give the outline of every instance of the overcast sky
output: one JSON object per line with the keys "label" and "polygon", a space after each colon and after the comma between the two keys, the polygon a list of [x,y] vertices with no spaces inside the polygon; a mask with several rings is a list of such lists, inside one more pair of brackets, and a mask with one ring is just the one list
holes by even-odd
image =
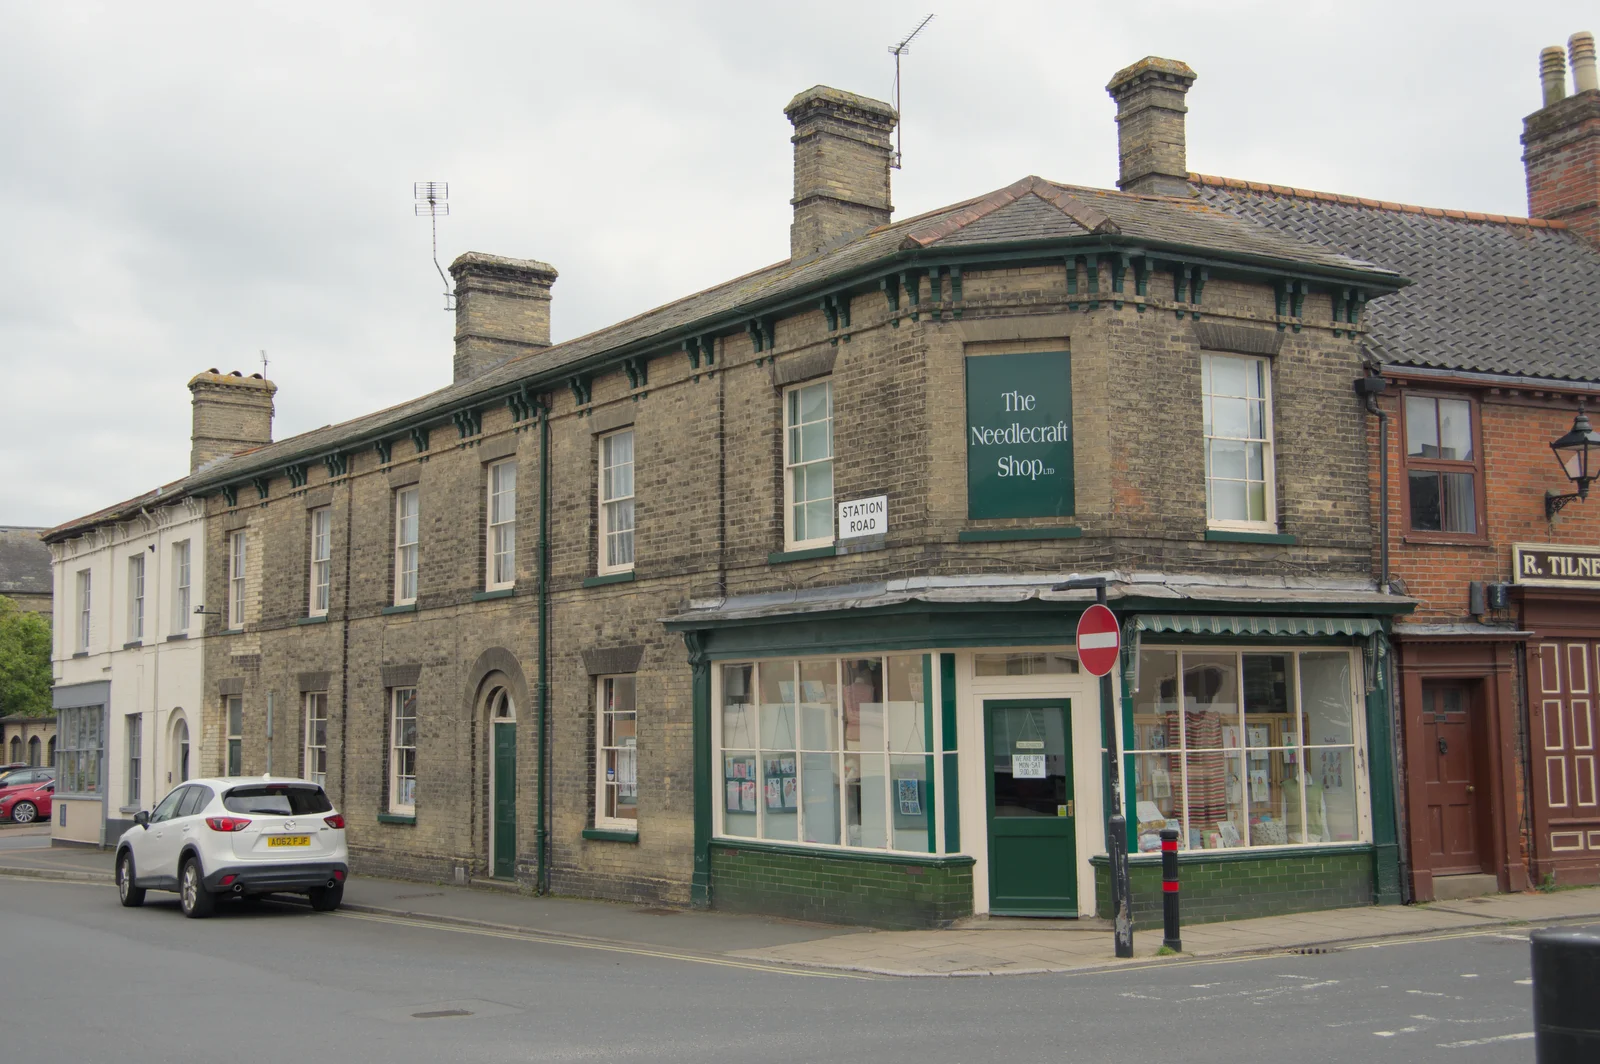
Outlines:
{"label": "overcast sky", "polygon": [[888,100],[894,71],[887,48],[931,9],[938,13],[904,63],[904,170],[894,173],[896,217],[906,217],[1037,174],[1065,182],[1111,187],[1116,177],[1114,106],[1103,88],[1113,71],[1149,53],[1184,60],[1198,72],[1187,119],[1190,169],[1421,204],[1524,215],[1520,120],[1539,106],[1538,49],[1600,24],[1593,2],[1346,2],[1335,5],[1212,0],[1106,5],[1061,2],[551,3],[42,3],[0,0],[0,524],[54,525],[186,474],[190,426],[188,379],[200,369],[258,371],[263,348],[278,387],[275,439],[380,408],[449,383],[453,327],[430,256],[428,223],[412,214],[412,181],[449,181],[452,213],[439,227],[441,262],[469,249],[548,261],[560,271],[553,302],[553,336],[568,339],[786,256],[791,188],[788,99],[817,82]]}

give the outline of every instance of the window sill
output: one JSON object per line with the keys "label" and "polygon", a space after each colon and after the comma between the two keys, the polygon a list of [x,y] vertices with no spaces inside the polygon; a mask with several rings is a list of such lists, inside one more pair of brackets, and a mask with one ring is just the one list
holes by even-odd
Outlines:
{"label": "window sill", "polygon": [[776,552],[769,554],[768,565],[780,564],[820,558],[837,556],[837,545],[828,545],[820,547]]}
{"label": "window sill", "polygon": [[329,617],[325,614],[298,618],[294,621],[298,625],[308,625],[326,623]]}
{"label": "window sill", "polygon": [[144,643],[142,639],[138,639],[127,642],[123,644],[122,649],[126,650],[143,647]]}
{"label": "window sill", "polygon": [[379,813],[377,818],[379,823],[388,824],[410,825],[415,826],[417,817],[413,814]]}
{"label": "window sill", "polygon": [[138,812],[141,807],[137,804],[127,805],[119,807],[119,812],[127,814],[132,814]]}
{"label": "window sill", "polygon": [[1401,543],[1408,546],[1431,546],[1460,547],[1488,549],[1491,545],[1486,537],[1469,537],[1446,533],[1442,534],[1413,531],[1401,536]]}
{"label": "window sill", "polygon": [[166,637],[166,641],[171,642],[188,640],[189,636],[187,632],[178,633],[170,634]]}
{"label": "window sill", "polygon": [[1083,534],[1081,527],[1071,526],[1060,527],[997,529],[969,529],[959,531],[957,541],[961,543],[1072,539],[1081,538]]}
{"label": "window sill", "polygon": [[472,602],[481,602],[513,597],[515,593],[515,587],[509,587],[476,592],[471,597]]}
{"label": "window sill", "polygon": [[631,582],[635,580],[635,571],[629,571],[606,575],[586,577],[581,584],[584,588],[613,584]]}
{"label": "window sill", "polygon": [[1285,545],[1295,545],[1298,539],[1291,534],[1227,530],[1223,529],[1208,529],[1205,533],[1204,540],[1211,542],[1255,543]]}
{"label": "window sill", "polygon": [[240,635],[244,633],[244,627],[240,627],[238,628],[225,628],[219,633],[222,635]]}
{"label": "window sill", "polygon": [[417,604],[413,602],[405,604],[386,606],[381,609],[381,615],[387,615],[417,612]]}
{"label": "window sill", "polygon": [[638,834],[637,830],[597,828],[585,828],[581,834],[584,839],[600,841],[610,841],[637,844],[638,840]]}
{"label": "window sill", "polygon": [[73,652],[72,658],[77,659],[86,658],[89,656],[89,652],[85,650]]}

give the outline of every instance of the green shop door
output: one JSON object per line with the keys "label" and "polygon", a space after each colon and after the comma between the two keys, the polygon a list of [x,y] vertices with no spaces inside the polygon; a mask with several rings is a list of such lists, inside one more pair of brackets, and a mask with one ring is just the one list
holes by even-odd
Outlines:
{"label": "green shop door", "polygon": [[493,878],[512,879],[515,873],[516,799],[516,722],[497,720],[494,724],[492,851]]}
{"label": "green shop door", "polygon": [[1076,917],[1078,910],[1075,826],[1069,722],[1070,702],[1065,699],[985,701],[984,705],[987,758],[987,797],[990,912],[994,915]]}

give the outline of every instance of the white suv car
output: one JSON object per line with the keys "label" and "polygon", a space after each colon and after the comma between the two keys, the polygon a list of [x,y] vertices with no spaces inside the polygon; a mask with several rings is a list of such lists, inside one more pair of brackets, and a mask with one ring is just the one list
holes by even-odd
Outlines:
{"label": "white suv car", "polygon": [[177,891],[186,917],[209,917],[220,893],[249,898],[277,892],[306,893],[314,910],[331,911],[339,906],[348,872],[344,822],[319,784],[297,778],[262,777],[191,780],[174,789],[149,813],[137,812],[134,825],[117,842],[116,881],[123,906],[142,906],[147,889]]}

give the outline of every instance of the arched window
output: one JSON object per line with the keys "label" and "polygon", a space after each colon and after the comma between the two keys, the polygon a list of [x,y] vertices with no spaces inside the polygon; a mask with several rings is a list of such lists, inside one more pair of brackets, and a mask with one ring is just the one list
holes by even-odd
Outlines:
{"label": "arched window", "polygon": [[47,750],[48,764],[52,767],[56,765],[56,756],[57,742],[56,737],[52,736],[49,740],[47,746]]}
{"label": "arched window", "polygon": [[171,761],[174,776],[173,783],[175,785],[187,780],[190,774],[190,739],[186,720],[180,716],[176,720],[172,728]]}
{"label": "arched window", "polygon": [[41,743],[38,736],[32,736],[28,742],[28,762],[30,766],[40,766]]}
{"label": "arched window", "polygon": [[22,757],[22,744],[20,736],[15,736],[11,739],[9,761],[12,763],[20,762]]}

